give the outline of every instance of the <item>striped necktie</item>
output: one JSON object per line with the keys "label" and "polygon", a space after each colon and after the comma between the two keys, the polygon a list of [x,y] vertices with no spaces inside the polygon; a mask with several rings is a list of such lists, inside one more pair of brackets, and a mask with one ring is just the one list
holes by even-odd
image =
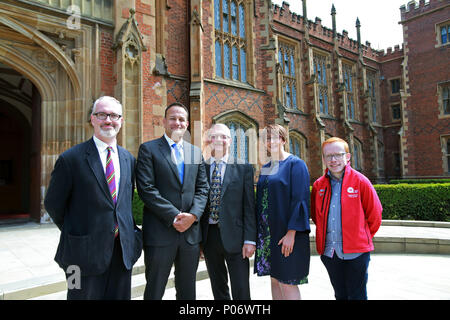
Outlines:
{"label": "striped necktie", "polygon": [[[107,152],[106,167],[106,177],[108,185],[114,204],[116,204],[117,200],[117,194],[115,178],[115,173],[114,166],[111,155],[112,147],[108,146],[107,148],[108,154]],[[114,230],[115,237],[119,236],[118,235],[118,224],[115,217],[114,216],[115,221]]]}

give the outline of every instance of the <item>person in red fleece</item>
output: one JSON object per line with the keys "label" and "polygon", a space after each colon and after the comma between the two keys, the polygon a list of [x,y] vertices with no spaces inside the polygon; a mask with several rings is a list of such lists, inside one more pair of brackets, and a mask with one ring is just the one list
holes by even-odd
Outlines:
{"label": "person in red fleece", "polygon": [[322,143],[322,158],[327,168],[324,175],[314,182],[311,195],[311,217],[316,226],[316,247],[321,259],[327,270],[337,300],[367,300],[367,292],[366,287],[368,276],[368,266],[370,259],[370,251],[374,250],[372,239],[381,225],[382,206],[376,192],[371,183],[364,175],[353,169],[350,165],[351,156],[347,142],[340,138],[333,137]]}

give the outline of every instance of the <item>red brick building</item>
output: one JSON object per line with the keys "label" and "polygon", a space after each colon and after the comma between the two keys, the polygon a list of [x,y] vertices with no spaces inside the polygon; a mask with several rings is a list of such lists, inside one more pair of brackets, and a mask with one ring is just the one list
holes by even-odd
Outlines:
{"label": "red brick building", "polygon": [[239,159],[253,163],[258,168],[265,161],[258,140],[260,130],[270,123],[279,123],[289,130],[288,150],[306,161],[313,181],[323,173],[320,145],[329,136],[340,136],[349,141],[353,156],[352,165],[377,183],[399,177],[450,177],[450,0],[434,0],[409,4],[401,8],[404,44],[382,52],[359,40],[364,28],[356,21],[357,39],[350,39],[347,32],[338,33],[335,26],[340,17],[333,8],[325,8],[322,15],[332,14],[333,26],[323,26],[319,17],[311,22],[304,13],[308,2],[303,0],[304,12],[291,12],[289,4],[274,5],[268,0],[91,0],[68,1],[36,0],[0,0],[0,124],[0,147],[5,151],[0,156],[0,214],[28,213],[38,221],[45,213],[42,202],[53,165],[59,154],[69,147],[89,138],[93,133],[87,121],[92,103],[100,95],[114,95],[123,103],[125,122],[119,137],[119,143],[136,155],[140,143],[163,135],[164,107],[177,100],[190,108],[190,139],[209,153],[202,137],[213,122],[226,123],[233,131],[232,151]]}

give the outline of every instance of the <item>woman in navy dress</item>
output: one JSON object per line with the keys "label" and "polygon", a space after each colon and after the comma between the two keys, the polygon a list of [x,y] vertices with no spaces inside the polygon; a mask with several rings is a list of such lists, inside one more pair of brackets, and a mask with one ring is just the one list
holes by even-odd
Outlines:
{"label": "woman in navy dress", "polygon": [[304,161],[295,156],[284,151],[284,146],[287,140],[286,130],[281,125],[269,125],[262,136],[266,141],[267,148],[271,161],[262,167],[257,187],[257,212],[258,232],[256,256],[254,269],[258,276],[271,275],[272,298],[276,300],[281,299],[301,299],[298,284],[308,283],[307,277],[309,273],[310,257],[310,251],[309,234],[310,230],[309,219],[310,183],[308,170]]}

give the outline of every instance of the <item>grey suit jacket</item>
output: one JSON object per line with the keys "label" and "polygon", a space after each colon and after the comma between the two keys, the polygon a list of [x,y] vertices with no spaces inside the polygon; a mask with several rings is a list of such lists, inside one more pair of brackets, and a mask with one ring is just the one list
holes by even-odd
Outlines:
{"label": "grey suit jacket", "polygon": [[64,270],[70,265],[76,265],[80,267],[82,275],[94,275],[103,273],[110,264],[114,246],[114,215],[117,218],[124,263],[129,271],[142,253],[142,233],[135,225],[132,213],[132,202],[134,186],[134,174],[135,158],[126,150],[118,146],[118,152],[121,175],[117,203],[114,205],[106,180],[105,175],[97,149],[92,138],[87,141],[71,148],[60,155],[56,162],[47,191],[44,202],[45,207],[55,223],[61,231],[60,242],[54,259]]}
{"label": "grey suit jacket", "polygon": [[151,246],[165,246],[174,243],[179,233],[172,225],[176,216],[181,212],[193,213],[198,220],[187,230],[183,234],[187,242],[194,245],[201,241],[201,234],[199,222],[205,208],[209,191],[204,162],[200,149],[184,140],[183,144],[185,167],[183,185],[181,183],[177,168],[171,157],[171,149],[164,136],[142,144],[139,149],[136,167],[136,178],[138,194],[144,203],[143,216],[143,222],[144,244]]}
{"label": "grey suit jacket", "polygon": [[[244,241],[252,241],[256,242],[256,221],[255,208],[254,175],[253,167],[249,164],[241,164],[237,163],[230,157],[228,161],[222,183],[219,219],[220,232],[224,248],[227,252],[232,253],[241,252]],[[209,201],[201,222],[202,223],[203,244],[207,241],[207,234],[209,226]],[[209,158],[206,164],[206,169],[208,180],[210,180],[210,167]]]}

